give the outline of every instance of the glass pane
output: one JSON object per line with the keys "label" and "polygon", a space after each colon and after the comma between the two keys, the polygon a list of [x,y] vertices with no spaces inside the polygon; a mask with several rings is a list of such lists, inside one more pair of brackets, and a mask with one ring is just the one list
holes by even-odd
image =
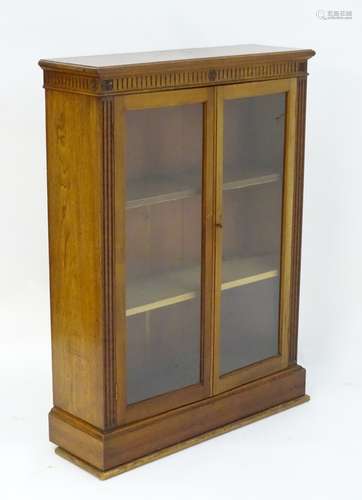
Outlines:
{"label": "glass pane", "polygon": [[282,181],[284,157],[285,93],[224,101],[224,122],[223,245],[221,313],[220,375],[222,375],[278,354],[279,298],[280,255],[281,247]]}
{"label": "glass pane", "polygon": [[129,404],[200,382],[201,269],[201,232],[203,124],[203,104],[195,104],[175,107],[135,110],[126,112],[126,260],[127,354],[127,399]]}

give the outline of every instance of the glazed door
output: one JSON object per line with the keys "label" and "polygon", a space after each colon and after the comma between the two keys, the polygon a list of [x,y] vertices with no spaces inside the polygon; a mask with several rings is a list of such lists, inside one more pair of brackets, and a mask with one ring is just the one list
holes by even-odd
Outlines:
{"label": "glazed door", "polygon": [[116,98],[115,140],[119,165],[116,169],[116,229],[118,236],[117,279],[118,301],[123,311],[119,330],[123,333],[120,344],[119,383],[121,421],[126,422],[141,419],[210,396],[211,378],[210,356],[211,346],[211,294],[205,292],[212,289],[212,268],[206,265],[211,259],[211,240],[213,232],[212,201],[214,187],[212,172],[212,126],[213,122],[212,91],[207,89],[195,89],[139,95],[130,95]]}
{"label": "glazed door", "polygon": [[220,392],[288,367],[288,338],[290,303],[291,231],[293,202],[296,82],[292,79],[275,81],[250,83],[226,86],[217,88],[217,175],[216,228],[216,313],[214,356],[214,391]]}

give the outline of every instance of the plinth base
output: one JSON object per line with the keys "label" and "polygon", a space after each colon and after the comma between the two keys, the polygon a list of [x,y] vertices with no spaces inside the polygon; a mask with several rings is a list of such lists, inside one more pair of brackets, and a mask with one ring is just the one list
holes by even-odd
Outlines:
{"label": "plinth base", "polygon": [[73,463],[102,480],[105,480],[133,469],[140,466],[182,450],[204,441],[218,436],[241,427],[275,414],[306,402],[311,398],[307,395],[305,395],[275,406],[250,416],[242,418],[238,420],[192,438],[137,459],[113,468],[103,471],[99,469],[59,447],[54,450],[56,454]]}

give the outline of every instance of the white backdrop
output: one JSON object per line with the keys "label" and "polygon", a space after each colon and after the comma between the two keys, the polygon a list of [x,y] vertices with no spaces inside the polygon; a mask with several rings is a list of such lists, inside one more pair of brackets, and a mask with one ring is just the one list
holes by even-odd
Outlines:
{"label": "white backdrop", "polygon": [[[0,11],[0,158],[1,172],[0,195],[0,343],[0,436],[0,498],[5,499],[33,499],[85,496],[92,500],[105,492],[106,498],[149,499],[274,499],[361,499],[360,471],[362,458],[361,412],[362,408],[361,358],[362,344],[361,184],[362,94],[361,50],[362,42],[361,2],[348,0],[346,5],[254,0],[247,5],[240,1],[185,0],[177,2],[156,0],[125,2],[111,0],[101,3],[89,0],[57,2],[35,0],[2,3]],[[42,88],[42,73],[36,62],[41,58],[235,44],[254,43],[316,49],[317,55],[310,61],[309,71],[303,249],[300,319],[300,363],[308,369],[307,387],[312,399],[310,403],[218,438],[103,483],[56,456],[47,440],[47,413],[51,406],[51,383],[45,158],[44,97]],[[319,20],[316,15],[316,9],[353,11],[353,20]]]}

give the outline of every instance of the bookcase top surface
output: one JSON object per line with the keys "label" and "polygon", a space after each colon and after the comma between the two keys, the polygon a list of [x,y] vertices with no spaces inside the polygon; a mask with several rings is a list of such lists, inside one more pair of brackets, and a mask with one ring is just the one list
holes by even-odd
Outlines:
{"label": "bookcase top surface", "polygon": [[309,49],[298,49],[278,47],[264,45],[245,44],[241,45],[199,48],[132,53],[84,56],[49,59],[43,59],[38,62],[43,69],[59,67],[80,68],[96,70],[111,69],[115,70],[119,68],[137,65],[164,63],[175,63],[185,61],[191,61],[238,57],[248,59],[270,56],[289,56],[292,58],[301,58],[308,59],[314,55],[314,51]]}

